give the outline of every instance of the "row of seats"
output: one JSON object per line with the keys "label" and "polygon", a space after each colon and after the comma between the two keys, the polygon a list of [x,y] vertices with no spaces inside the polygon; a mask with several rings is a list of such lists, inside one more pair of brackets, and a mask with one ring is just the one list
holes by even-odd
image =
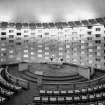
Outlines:
{"label": "row of seats", "polygon": [[[9,74],[7,71],[7,68],[5,68],[1,67],[0,70],[0,105],[12,96],[16,93],[22,90],[23,87],[19,84],[21,82],[19,81],[20,82],[15,81],[19,79],[12,78],[14,77],[6,74],[8,73]],[[22,83],[23,82],[25,83],[25,79],[24,81],[22,79]],[[8,79],[4,78],[7,77],[8,77]],[[10,81],[11,80],[13,81]]]}
{"label": "row of seats", "polygon": [[5,80],[2,75],[3,70],[6,70],[4,68],[0,68],[0,84],[9,89],[15,91],[19,91],[23,88],[15,84],[12,84]]}
{"label": "row of seats", "polygon": [[29,82],[23,79],[19,78],[16,77],[8,73],[7,68],[8,70],[8,66],[4,71],[4,75],[5,79],[11,83],[19,86],[23,88],[24,89],[28,89],[29,87]]}
{"label": "row of seats", "polygon": [[79,96],[80,95],[70,96],[35,96],[34,99],[34,103],[37,105],[38,105],[41,104],[39,105],[44,104],[69,104],[80,103],[84,103],[93,102],[105,100],[105,93],[104,92],[102,93],[90,94]]}
{"label": "row of seats", "polygon": [[88,94],[97,93],[101,92],[105,90],[105,84],[102,84],[92,87],[85,88],[73,90],[40,90],[40,96],[63,96],[67,95],[66,96],[72,95],[75,94],[73,95],[80,94],[78,95],[83,94]]}
{"label": "row of seats", "polygon": [[[68,105],[66,104],[75,105],[73,104],[80,105],[85,105],[83,104],[90,105],[105,105],[105,103],[103,103],[103,100],[105,100],[105,83],[101,84],[100,84],[93,87],[90,87],[73,90],[43,90],[45,89],[41,90],[40,89],[40,93],[39,95],[41,96],[36,96],[34,97],[34,101],[35,105],[38,105],[51,104],[49,105],[54,104],[59,104]],[[91,103],[93,104],[90,104]]]}
{"label": "row of seats", "polygon": [[13,84],[9,82],[5,79],[3,75],[3,71],[5,71],[5,68],[0,68],[0,105],[4,102],[9,98],[14,95],[14,94],[22,89],[22,87],[15,84]]}

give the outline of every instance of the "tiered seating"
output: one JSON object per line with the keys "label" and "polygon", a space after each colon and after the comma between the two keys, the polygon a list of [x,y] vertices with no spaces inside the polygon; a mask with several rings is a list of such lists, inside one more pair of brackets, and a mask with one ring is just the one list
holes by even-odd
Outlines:
{"label": "tiered seating", "polygon": [[18,85],[8,83],[2,76],[2,72],[4,69],[5,68],[0,68],[0,104],[1,104],[6,100],[12,96],[18,91],[21,90],[21,87],[17,86]]}
{"label": "tiered seating", "polygon": [[40,90],[40,96],[36,96],[34,97],[34,101],[35,105],[50,104],[65,104],[63,105],[71,104],[76,105],[74,104],[79,105],[84,105],[86,103],[89,105],[105,105],[102,103],[105,99],[105,84],[101,84],[93,87],[84,88],[75,90],[76,89],[72,90]]}
{"label": "tiered seating", "polygon": [[3,78],[2,74],[3,70],[6,70],[4,68],[0,68],[0,84],[4,87],[13,91],[18,91],[22,89],[23,88],[15,84],[10,83]]}
{"label": "tiered seating", "polygon": [[29,88],[29,82],[23,79],[19,78],[16,77],[8,73],[7,68],[3,71],[4,77],[4,78],[9,82],[13,84],[17,85],[22,88],[27,89]]}
{"label": "tiered seating", "polygon": [[50,104],[48,105],[56,104],[61,105],[59,104],[68,105],[105,105],[105,102],[103,101],[101,101],[95,100],[95,97],[91,95],[89,99],[88,97],[90,96],[86,96],[86,99],[84,95],[84,99],[83,99],[78,96],[73,97],[75,98],[69,97],[34,97],[34,101],[35,105],[45,105]]}
{"label": "tiered seating", "polygon": [[[19,82],[17,82],[18,80],[17,78],[16,79],[9,75],[9,73],[6,71],[7,70],[7,68],[0,68],[0,104],[2,104],[3,102],[15,94],[15,93],[19,92],[20,90],[22,90],[22,86],[20,86],[22,84],[20,83],[20,79],[19,79]],[[7,79],[5,79],[6,74],[8,78],[8,80]],[[11,82],[9,82],[8,80],[11,80]],[[4,76],[4,73],[5,73],[5,76]],[[8,73],[8,76],[7,73]],[[25,79],[24,82],[25,82]],[[6,72],[6,73],[5,72]]]}

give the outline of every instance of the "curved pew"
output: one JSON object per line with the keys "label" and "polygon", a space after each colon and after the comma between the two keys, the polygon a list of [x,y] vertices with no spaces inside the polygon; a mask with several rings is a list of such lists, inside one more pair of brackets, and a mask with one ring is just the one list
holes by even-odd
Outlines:
{"label": "curved pew", "polygon": [[15,84],[25,89],[28,89],[29,87],[29,82],[28,81],[14,76],[9,73],[8,72],[7,68],[8,69],[7,67],[4,71],[5,78],[11,83]]}
{"label": "curved pew", "polygon": [[4,87],[9,89],[13,91],[19,91],[23,88],[14,84],[10,83],[7,81],[2,77],[2,73],[5,69],[4,68],[0,68],[0,84],[4,86]]}

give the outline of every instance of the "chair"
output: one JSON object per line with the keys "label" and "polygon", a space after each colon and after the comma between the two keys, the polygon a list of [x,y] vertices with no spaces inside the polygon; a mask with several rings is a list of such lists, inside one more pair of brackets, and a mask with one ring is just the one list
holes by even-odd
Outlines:
{"label": "chair", "polygon": [[40,90],[40,95],[42,95],[40,96],[45,95],[45,90]]}
{"label": "chair", "polygon": [[65,97],[66,103],[68,104],[73,102],[73,97],[67,97],[69,96]]}
{"label": "chair", "polygon": [[105,92],[102,92],[103,99],[105,99]]}
{"label": "chair", "polygon": [[103,88],[103,84],[102,84],[98,86],[98,91],[103,91],[105,88],[104,86]]}
{"label": "chair", "polygon": [[56,104],[57,102],[57,98],[55,97],[49,97],[49,103],[52,104]]}
{"label": "chair", "polygon": [[93,103],[95,102],[91,103],[93,102],[89,103],[89,105],[97,105],[97,103]]}
{"label": "chair", "polygon": [[80,90],[74,90],[75,95],[76,94],[80,94]]}
{"label": "chair", "polygon": [[87,95],[87,88],[82,88],[81,90],[81,94],[85,95],[86,93]]}
{"label": "chair", "polygon": [[105,105],[103,102],[97,102],[97,105]]}
{"label": "chair", "polygon": [[67,95],[67,94],[66,90],[61,90],[60,93],[60,95],[64,96]]}
{"label": "chair", "polygon": [[51,96],[53,95],[53,91],[49,90],[47,90],[46,93],[46,95]]}
{"label": "chair", "polygon": [[41,102],[41,97],[37,96],[35,96],[33,101],[34,101],[35,104],[40,104]]}
{"label": "chair", "polygon": [[87,88],[87,92],[89,93],[93,93],[93,88],[89,88],[91,87]]}
{"label": "chair", "polygon": [[53,93],[55,96],[59,96],[60,95],[60,91],[56,90],[54,90]]}
{"label": "chair", "polygon": [[72,90],[68,90],[67,92],[67,96],[68,94],[69,96],[74,94],[74,91]]}
{"label": "chair", "polygon": [[80,96],[74,96],[74,103],[77,103],[81,101]]}
{"label": "chair", "polygon": [[88,102],[88,99],[87,95],[83,95],[81,96],[81,100],[84,104],[84,102]]}
{"label": "chair", "polygon": [[89,101],[91,102],[95,101],[95,95],[94,94],[90,94],[89,97]]}
{"label": "chair", "polygon": [[103,99],[102,94],[103,93],[96,93],[95,96],[96,96],[96,100],[98,100],[98,101]]}
{"label": "chair", "polygon": [[99,88],[100,87],[97,86],[93,87],[93,91],[96,92],[100,91],[99,90]]}
{"label": "chair", "polygon": [[65,102],[65,98],[63,97],[57,97],[57,103],[60,104],[64,104]]}
{"label": "chair", "polygon": [[44,96],[46,97],[42,97],[41,99],[43,104],[48,104],[49,100],[48,102],[48,97]]}

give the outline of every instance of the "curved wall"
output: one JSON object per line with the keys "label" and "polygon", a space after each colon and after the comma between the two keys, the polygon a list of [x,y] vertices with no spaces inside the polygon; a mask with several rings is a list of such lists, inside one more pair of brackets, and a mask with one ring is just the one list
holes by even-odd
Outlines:
{"label": "curved wall", "polygon": [[84,26],[80,27],[76,27],[70,28],[71,27],[57,28],[58,27],[50,28],[42,28],[44,27],[36,28],[32,29],[28,27],[17,28],[13,26],[4,27],[0,27],[0,64],[16,63],[21,62],[52,62],[59,63],[61,62],[77,64],[77,65],[90,66],[104,70],[105,68],[105,26],[103,25],[98,25],[96,26],[87,26],[89,27]]}

